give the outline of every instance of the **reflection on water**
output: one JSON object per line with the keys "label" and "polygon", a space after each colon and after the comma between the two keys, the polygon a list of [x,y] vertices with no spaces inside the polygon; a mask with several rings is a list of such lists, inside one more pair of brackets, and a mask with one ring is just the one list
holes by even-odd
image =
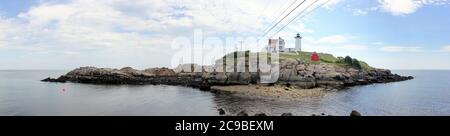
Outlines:
{"label": "reflection on water", "polygon": [[233,94],[219,94],[221,93],[215,95],[215,100],[217,107],[225,110],[227,114],[225,115],[235,115],[241,111],[246,111],[249,115],[253,115],[257,113],[264,113],[275,116],[284,113],[292,113],[295,115],[302,115],[321,114],[316,112],[316,108],[317,110],[320,106],[322,97],[312,97],[304,98],[294,101],[278,100],[270,98],[250,98],[245,96]]}
{"label": "reflection on water", "polygon": [[330,92],[321,97],[304,98],[296,101],[279,100],[259,98],[250,98],[236,95],[206,92],[191,88],[161,85],[157,86],[149,85],[142,86],[122,85],[94,85],[67,83],[47,83],[39,82],[40,79],[50,76],[54,77],[64,74],[66,71],[0,71],[0,115],[145,115],[218,115],[217,108],[223,108],[230,116],[244,110],[251,115],[262,112],[270,115],[279,115],[288,112],[298,115],[307,115],[324,113],[334,115],[349,115],[351,110],[358,110],[364,115],[450,115],[450,71],[394,71],[404,75],[412,75],[417,78],[410,81],[354,87],[342,91]]}

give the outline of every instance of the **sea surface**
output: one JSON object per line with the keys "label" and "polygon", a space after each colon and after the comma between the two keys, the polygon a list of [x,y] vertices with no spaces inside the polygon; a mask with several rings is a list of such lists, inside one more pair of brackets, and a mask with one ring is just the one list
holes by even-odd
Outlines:
{"label": "sea surface", "polygon": [[377,116],[392,115],[396,116],[401,115],[411,116],[422,115],[428,116],[441,115],[450,115],[450,71],[428,70],[398,70],[393,72],[402,75],[408,75],[415,76],[414,80],[384,84],[377,84],[354,87],[338,91],[330,92],[321,97],[304,98],[298,101],[278,101],[253,98],[239,97],[228,94],[218,94],[187,87],[159,85],[98,85],[67,83],[52,83],[40,82],[40,80],[49,77],[57,77],[66,73],[67,71],[36,71],[2,70],[0,74],[0,115],[13,116],[46,116],[50,115],[63,116],[87,115],[102,116],[147,116],[158,115],[167,116],[171,115],[180,116],[188,116],[219,115],[217,109],[222,108],[226,110],[227,114],[234,114],[244,109],[251,114],[262,112],[271,115],[279,115],[288,111],[296,115],[308,115],[326,113],[326,114],[346,116],[354,109],[365,115],[373,115]]}

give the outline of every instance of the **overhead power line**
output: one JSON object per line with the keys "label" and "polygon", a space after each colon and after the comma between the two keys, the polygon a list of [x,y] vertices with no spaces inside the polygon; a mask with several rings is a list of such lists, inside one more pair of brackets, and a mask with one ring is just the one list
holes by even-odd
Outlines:
{"label": "overhead power line", "polygon": [[274,28],[288,16],[299,7],[307,0],[304,0],[299,4],[286,15],[274,25],[267,31],[260,37],[263,37],[265,36]]}
{"label": "overhead power line", "polygon": [[[293,2],[289,4],[289,6],[280,13],[277,18],[276,18],[269,24],[273,24],[279,19],[280,19],[281,16],[285,14],[287,10],[291,8],[298,0],[294,0]],[[270,28],[270,27],[271,26],[267,27],[267,28],[262,31],[265,32]],[[280,6],[277,10],[278,11],[284,6]],[[284,5],[287,3],[282,4]]]}
{"label": "overhead power line", "polygon": [[[274,36],[280,32],[287,26],[295,20],[301,15],[308,9],[313,5],[319,1],[320,0],[317,0],[315,1],[303,10],[295,17],[291,20],[285,25],[270,37],[268,38],[270,38]],[[325,5],[326,4],[330,1],[332,0],[327,0],[327,1],[311,10],[299,18],[302,18],[311,13],[315,10]]]}

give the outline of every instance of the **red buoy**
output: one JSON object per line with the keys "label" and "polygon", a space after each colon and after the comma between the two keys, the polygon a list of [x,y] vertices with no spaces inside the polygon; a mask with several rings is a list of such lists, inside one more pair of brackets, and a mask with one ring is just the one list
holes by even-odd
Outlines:
{"label": "red buoy", "polygon": [[311,61],[319,61],[320,59],[319,55],[315,52],[313,52],[313,54],[311,56]]}

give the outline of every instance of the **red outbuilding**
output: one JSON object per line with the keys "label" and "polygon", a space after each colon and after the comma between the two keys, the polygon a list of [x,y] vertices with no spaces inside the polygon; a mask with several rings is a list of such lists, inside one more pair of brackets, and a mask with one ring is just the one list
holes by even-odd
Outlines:
{"label": "red outbuilding", "polygon": [[320,59],[319,55],[315,52],[311,55],[311,61],[319,61]]}

